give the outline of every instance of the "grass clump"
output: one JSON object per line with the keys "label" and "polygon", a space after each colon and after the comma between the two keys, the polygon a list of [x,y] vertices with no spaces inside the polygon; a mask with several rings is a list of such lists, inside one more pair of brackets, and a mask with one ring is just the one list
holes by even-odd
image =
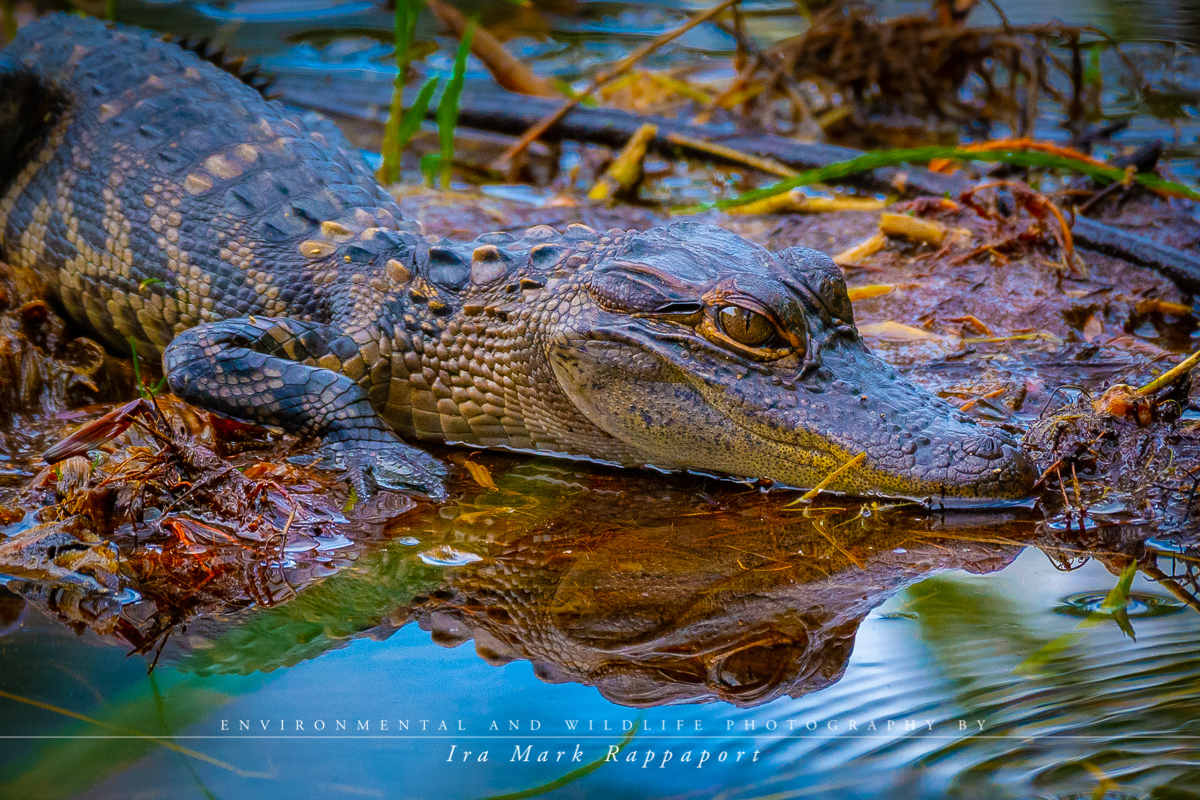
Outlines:
{"label": "grass clump", "polygon": [[440,186],[444,189],[449,187],[452,175],[454,148],[454,134],[459,114],[460,100],[465,80],[466,63],[471,51],[471,44],[477,25],[477,20],[471,19],[462,37],[454,62],[451,76],[439,101],[436,114],[439,135],[440,149],[438,153],[431,153],[422,158],[421,169],[429,181],[433,184],[435,175],[440,178]]}
{"label": "grass clump", "polygon": [[425,0],[396,0],[394,39],[397,69],[388,117],[385,127],[382,149],[383,163],[377,176],[384,185],[398,182],[400,175],[401,154],[425,115],[430,100],[438,82],[437,78],[431,78],[421,90],[412,107],[405,113],[403,106],[403,92],[412,58],[412,46],[417,18]]}

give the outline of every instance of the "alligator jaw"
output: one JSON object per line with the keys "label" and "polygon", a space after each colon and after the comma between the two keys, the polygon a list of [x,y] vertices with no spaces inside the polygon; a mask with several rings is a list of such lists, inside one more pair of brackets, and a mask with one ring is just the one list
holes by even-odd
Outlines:
{"label": "alligator jaw", "polygon": [[865,453],[862,464],[839,476],[828,488],[848,494],[876,494],[924,500],[947,506],[970,506],[1011,503],[1029,498],[1036,476],[1034,461],[1015,438],[999,428],[978,423],[953,406],[911,383],[869,351],[857,337],[833,342],[822,351],[822,367],[799,387],[798,393],[810,395],[812,415],[796,415],[795,427],[819,428],[830,447],[840,449],[848,458]]}
{"label": "alligator jaw", "polygon": [[794,390],[779,390],[766,376],[753,375],[724,385],[705,380],[701,371],[682,371],[648,352],[632,352],[627,344],[593,342],[576,346],[553,361],[560,384],[580,410],[600,428],[640,452],[643,466],[721,474],[739,478],[765,478],[781,485],[808,490],[862,452],[866,458],[825,487],[833,493],[930,501],[950,507],[1007,504],[1028,497],[1035,477],[1032,461],[1016,440],[1001,430],[976,423],[945,402],[916,387],[855,342],[846,342],[833,358],[826,352],[824,365]]}

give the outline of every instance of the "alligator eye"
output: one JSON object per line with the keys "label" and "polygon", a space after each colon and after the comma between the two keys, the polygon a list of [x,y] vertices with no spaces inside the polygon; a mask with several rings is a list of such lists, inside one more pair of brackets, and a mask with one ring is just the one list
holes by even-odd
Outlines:
{"label": "alligator eye", "polygon": [[779,334],[773,322],[764,315],[738,306],[729,305],[720,308],[717,314],[721,328],[726,335],[735,341],[748,347],[757,348],[766,346]]}

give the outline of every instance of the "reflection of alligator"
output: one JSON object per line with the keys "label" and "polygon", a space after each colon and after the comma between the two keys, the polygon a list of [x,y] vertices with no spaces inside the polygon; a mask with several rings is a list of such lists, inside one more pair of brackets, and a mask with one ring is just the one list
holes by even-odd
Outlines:
{"label": "reflection of alligator", "polygon": [[[907,507],[819,508],[786,506],[786,498],[700,480],[586,471],[565,465],[496,459],[495,488],[435,508],[418,506],[395,523],[386,508],[338,525],[320,536],[293,533],[283,554],[275,547],[252,552],[234,540],[211,539],[203,556],[172,557],[170,548],[122,547],[126,592],[118,599],[73,582],[10,580],[8,588],[52,618],[163,658],[182,671],[207,675],[267,672],[294,665],[363,638],[382,639],[415,622],[437,643],[451,647],[472,640],[479,656],[493,664],[525,659],[542,680],[593,685],[614,702],[638,706],[716,700],[748,706],[819,690],[842,676],[859,626],[868,613],[899,591],[949,568],[984,573],[1005,567],[1023,546],[1035,543],[1069,570],[1089,556],[1120,568],[1144,551],[1145,527],[1068,534],[1064,541],[1034,520],[916,515]],[[6,616],[0,593],[0,628]]]}
{"label": "reflection of alligator", "polygon": [[1033,528],[993,519],[984,528],[956,527],[950,540],[938,538],[939,523],[883,509],[867,517],[833,509],[814,515],[765,503],[755,494],[722,493],[707,497],[621,481],[618,492],[557,493],[552,501],[520,500],[511,492],[460,506],[457,520],[434,514],[409,522],[415,530],[434,526],[419,556],[413,546],[397,544],[360,555],[351,569],[307,589],[285,605],[192,621],[187,636],[173,640],[165,655],[180,669],[208,674],[268,671],[309,659],[359,638],[383,638],[415,621],[440,644],[452,646],[473,638],[478,655],[493,664],[527,659],[542,680],[593,685],[613,701],[633,706],[714,700],[753,706],[784,694],[801,695],[836,682],[844,670],[858,626],[870,610],[901,589],[941,570],[960,568],[984,573],[1007,565]]}
{"label": "reflection of alligator", "polygon": [[743,706],[754,706],[787,694],[797,697],[833,684],[843,675],[859,625],[870,611],[899,590],[939,571],[957,568],[986,573],[1006,566],[1021,548],[956,542],[951,548],[931,535],[889,532],[887,526],[847,526],[830,533],[842,518],[737,525],[691,516],[681,525],[667,513],[646,527],[609,528],[589,536],[563,530],[522,537],[489,550],[489,559],[455,570],[437,589],[414,597],[411,612],[438,644],[454,645],[473,637],[478,654],[492,664],[528,659],[541,680],[594,685],[612,702],[636,707],[720,700]]}
{"label": "reflection of alligator", "polygon": [[473,639],[478,654],[492,665],[528,659],[540,680],[594,685],[611,701],[635,707],[721,699],[738,705],[757,705],[785,694],[799,696],[835,683],[844,671],[858,627],[869,611],[898,591],[937,572],[955,567],[983,573],[1006,566],[1020,549],[1019,538],[1011,545],[946,543],[935,537],[889,535],[881,527],[830,543],[815,522],[733,528],[715,518],[675,527],[659,516],[657,524],[612,527],[584,535],[568,521],[519,535],[463,545],[489,552],[483,561],[447,569],[425,565],[409,547],[395,547],[363,555],[354,569],[311,587],[281,606],[231,613],[247,600],[235,596],[187,622],[187,636],[169,640],[158,622],[170,613],[171,597],[150,595],[127,613],[108,595],[33,581],[12,581],[11,588],[46,614],[80,630],[87,628],[148,653],[167,643],[168,658],[183,670],[210,674],[263,672],[300,663],[359,638],[385,638],[414,620],[445,647]]}
{"label": "reflection of alligator", "polygon": [[193,54],[138,30],[56,15],[25,28],[0,60],[0,156],[7,188],[0,206],[0,255],[41,278],[71,316],[111,346],[161,354],[175,393],[208,409],[325,437],[326,454],[362,479],[441,494],[442,465],[395,436],[551,453],[631,466],[702,470],[810,487],[860,452],[866,456],[828,488],[848,493],[962,499],[1023,497],[1032,483],[1032,464],[1009,435],[980,426],[911,384],[868,352],[858,336],[840,272],[825,255],[798,247],[773,254],[719,228],[687,223],[643,232],[531,229],[520,238],[491,233],[470,244],[425,241],[330,123],[292,113]]}

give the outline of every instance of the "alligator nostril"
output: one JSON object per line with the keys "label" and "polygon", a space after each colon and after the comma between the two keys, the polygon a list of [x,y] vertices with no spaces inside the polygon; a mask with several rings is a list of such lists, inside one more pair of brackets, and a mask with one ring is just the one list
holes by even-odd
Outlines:
{"label": "alligator nostril", "polygon": [[918,433],[928,428],[931,421],[929,418],[922,416],[916,416],[907,423],[907,430],[913,433]]}
{"label": "alligator nostril", "polygon": [[987,436],[974,437],[963,442],[962,449],[964,453],[988,460],[998,459],[1004,457],[1004,449],[1002,444],[995,438]]}

